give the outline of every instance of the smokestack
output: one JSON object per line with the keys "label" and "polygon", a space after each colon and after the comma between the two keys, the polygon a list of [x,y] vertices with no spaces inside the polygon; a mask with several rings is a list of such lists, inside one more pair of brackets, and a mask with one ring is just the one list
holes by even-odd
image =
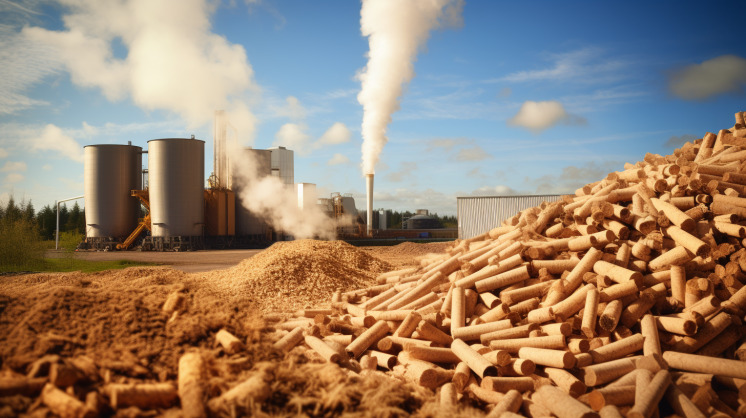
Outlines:
{"label": "smokestack", "polygon": [[365,174],[366,181],[366,185],[367,203],[366,207],[367,211],[367,217],[366,221],[367,235],[372,237],[373,207],[373,194],[374,174]]}

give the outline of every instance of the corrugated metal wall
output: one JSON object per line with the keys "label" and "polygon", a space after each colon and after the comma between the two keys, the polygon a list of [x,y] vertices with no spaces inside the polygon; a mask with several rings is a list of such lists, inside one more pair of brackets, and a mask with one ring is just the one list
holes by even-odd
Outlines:
{"label": "corrugated metal wall", "polygon": [[512,217],[522,210],[541,205],[543,201],[552,202],[559,200],[562,195],[528,195],[524,196],[489,196],[467,197],[457,197],[458,235],[460,239],[472,238],[500,225],[505,220]]}

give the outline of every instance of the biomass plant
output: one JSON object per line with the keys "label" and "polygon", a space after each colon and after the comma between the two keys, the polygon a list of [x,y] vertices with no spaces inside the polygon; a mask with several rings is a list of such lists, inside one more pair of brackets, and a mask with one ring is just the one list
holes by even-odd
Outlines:
{"label": "biomass plant", "polygon": [[[250,161],[258,178],[275,175],[287,186],[293,186],[293,151],[282,147],[265,150],[242,148],[237,158],[231,154],[226,137],[229,125],[222,112],[216,112],[214,139],[214,171],[210,176],[205,189],[205,141],[193,138],[166,138],[149,140],[147,151],[138,146],[103,144],[85,146],[84,175],[86,210],[86,240],[80,247],[105,251],[129,249],[139,244],[142,250],[190,250],[203,248],[252,247],[265,246],[273,241],[276,235],[265,220],[245,208],[236,197],[246,186],[232,180],[236,169],[230,162]],[[147,169],[142,169],[143,154],[147,155]],[[303,183],[302,191],[308,189],[311,184]]]}

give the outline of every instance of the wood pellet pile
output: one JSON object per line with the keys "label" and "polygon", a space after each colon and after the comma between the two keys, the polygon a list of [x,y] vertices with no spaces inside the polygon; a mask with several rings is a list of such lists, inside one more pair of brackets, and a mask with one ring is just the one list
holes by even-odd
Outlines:
{"label": "wood pellet pile", "polygon": [[735,126],[681,147],[669,156],[647,154],[644,160],[577,190],[575,195],[522,212],[483,235],[456,243],[446,255],[425,261],[422,266],[379,274],[378,285],[361,290],[340,289],[327,308],[303,310],[291,318],[271,314],[278,339],[273,345],[280,350],[313,350],[326,361],[363,374],[384,373],[436,391],[445,412],[461,405],[484,405],[490,416],[557,416],[561,417],[624,416],[744,416],[746,412],[746,347],[743,323],[746,306],[746,130],[744,113],[737,113]]}

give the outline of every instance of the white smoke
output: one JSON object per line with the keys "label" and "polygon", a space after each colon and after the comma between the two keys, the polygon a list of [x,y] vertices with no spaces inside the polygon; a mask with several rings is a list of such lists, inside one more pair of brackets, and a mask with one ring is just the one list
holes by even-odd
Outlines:
{"label": "white smoke", "polygon": [[298,198],[297,191],[292,186],[284,184],[280,178],[259,172],[260,163],[254,158],[253,154],[244,152],[240,147],[235,147],[228,152],[234,156],[241,156],[232,160],[234,173],[233,182],[239,191],[237,197],[243,206],[256,216],[263,219],[271,225],[275,230],[289,234],[298,239],[314,238],[327,239],[334,239],[336,235],[336,223],[317,205],[301,209],[298,204]]}
{"label": "white smoke", "polygon": [[65,30],[54,31],[36,27],[25,27],[21,33],[29,41],[53,48],[57,54],[56,60],[69,72],[72,82],[79,86],[99,89],[108,100],[115,101],[130,99],[139,107],[146,110],[165,110],[179,115],[191,129],[209,123],[215,109],[226,109],[236,129],[253,138],[255,119],[244,101],[247,94],[258,90],[244,48],[211,31],[210,20],[217,3],[206,0],[185,0],[178,2],[178,8],[170,2],[143,0],[68,0],[62,2],[67,9],[63,19]]}
{"label": "white smoke", "polygon": [[386,132],[392,114],[399,109],[398,98],[402,95],[403,87],[414,77],[414,60],[419,49],[425,44],[431,30],[442,25],[459,25],[463,0],[363,0],[361,12],[361,33],[369,39],[368,63],[359,76],[362,88],[357,98],[364,111],[362,126],[362,162],[363,174],[373,174],[381,152],[387,141]]}

